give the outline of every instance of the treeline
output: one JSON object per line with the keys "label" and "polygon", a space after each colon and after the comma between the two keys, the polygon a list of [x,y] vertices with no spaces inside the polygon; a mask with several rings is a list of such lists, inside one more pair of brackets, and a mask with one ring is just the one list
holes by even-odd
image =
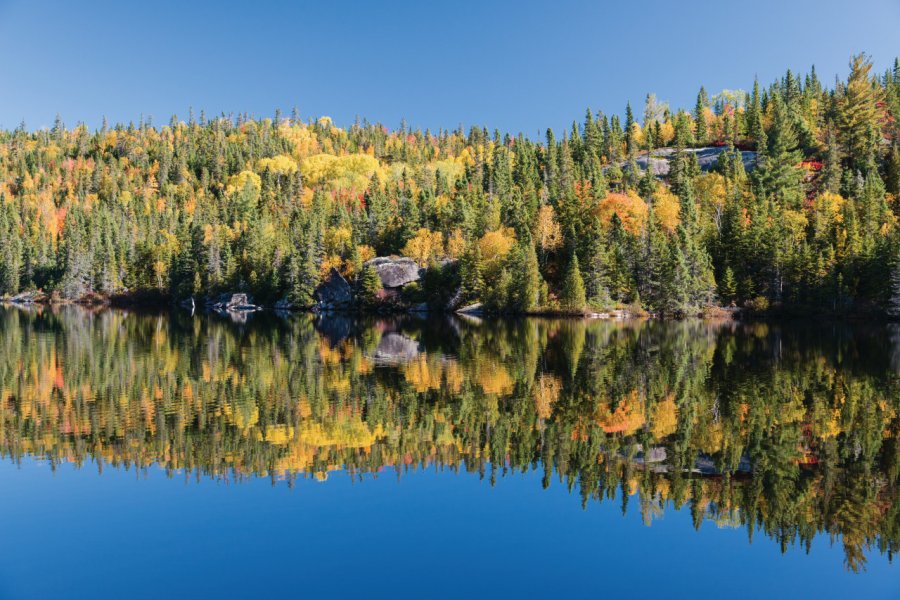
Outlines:
{"label": "treeline", "polygon": [[[538,141],[480,128],[425,132],[402,125],[395,131],[364,121],[340,129],[326,117],[304,123],[297,114],[266,119],[194,116],[157,127],[150,122],[67,128],[59,120],[50,130],[30,131],[24,126],[0,133],[0,296],[38,288],[65,297],[149,293],[178,298],[244,289],[266,303],[286,298],[298,306],[310,305],[313,291],[333,267],[361,287],[364,261],[378,255],[403,254],[427,265],[457,258],[462,297],[507,312],[632,305],[667,314],[688,314],[715,303],[831,312],[900,310],[897,218],[900,211],[900,63],[881,75],[863,55],[852,58],[848,80],[825,86],[813,70],[802,76],[790,73],[766,87],[754,82],[751,93],[727,91],[711,97],[702,87],[692,110],[672,109],[649,94],[640,119],[628,105],[624,118],[588,110],[582,123]],[[693,147],[723,148],[713,169],[700,169]],[[654,176],[654,155],[667,148],[668,173]]]}
{"label": "treeline", "polygon": [[500,320],[478,326],[464,322],[374,321],[364,326],[332,315],[318,320],[305,314],[282,320],[261,315],[239,328],[213,315],[198,319],[180,311],[160,316],[104,310],[92,315],[73,307],[21,311],[0,308],[0,455],[19,461],[38,456],[52,466],[67,462],[98,469],[163,468],[172,476],[221,478],[324,479],[338,469],[353,476],[436,468],[472,473],[494,482],[506,474],[539,471],[545,486],[564,485],[583,503],[610,501],[640,512],[648,522],[672,508],[689,510],[697,528],[708,521],[761,533],[782,545],[808,547],[822,532],[841,538],[850,568],[861,568],[870,552],[896,553],[900,545],[900,345],[881,329],[868,332],[710,323],[693,319],[675,323],[526,319]]}

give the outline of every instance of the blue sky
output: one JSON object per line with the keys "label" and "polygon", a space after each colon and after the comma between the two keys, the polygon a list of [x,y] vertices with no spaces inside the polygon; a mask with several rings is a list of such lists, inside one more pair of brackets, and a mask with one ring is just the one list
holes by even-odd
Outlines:
{"label": "blue sky", "polygon": [[691,106],[701,83],[712,93],[725,88],[749,88],[755,75],[767,83],[789,68],[805,71],[813,63],[826,82],[846,75],[848,56],[861,50],[873,55],[878,71],[887,67],[900,52],[900,4],[897,0],[738,2],[672,2],[609,3],[576,1],[534,2],[327,1],[319,2],[95,2],[0,0],[0,126],[13,127],[24,119],[30,129],[49,126],[58,112],[69,125],[81,120],[95,127],[105,114],[111,121],[137,121],[143,113],[162,123],[174,113],[185,119],[189,108],[270,116],[278,106],[286,113],[296,104],[304,118],[327,114],[344,125],[359,115],[395,127],[404,117],[413,126],[436,129],[476,123],[535,136],[546,127],[562,128],[583,117],[585,107],[622,113],[627,100],[639,108],[649,90],[675,105]]}

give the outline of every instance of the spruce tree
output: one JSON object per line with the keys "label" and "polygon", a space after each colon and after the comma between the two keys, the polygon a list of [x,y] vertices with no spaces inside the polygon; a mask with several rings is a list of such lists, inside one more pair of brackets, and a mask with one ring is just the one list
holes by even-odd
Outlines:
{"label": "spruce tree", "polygon": [[870,74],[872,63],[863,53],[853,57],[850,64],[851,70],[847,83],[841,90],[836,103],[836,119],[839,137],[843,146],[848,167],[865,172],[874,169],[876,153],[881,139],[880,133],[878,104],[882,99],[881,88],[872,85]]}
{"label": "spruce tree", "polygon": [[509,265],[512,278],[510,297],[511,308],[516,312],[530,312],[538,308],[539,295],[542,283],[542,279],[539,271],[538,260],[534,245],[529,236],[519,242],[514,250],[515,262]]}
{"label": "spruce tree", "polygon": [[694,136],[695,142],[699,145],[704,145],[707,141],[708,129],[706,119],[706,111],[707,107],[704,101],[706,94],[705,90],[702,86],[697,98],[693,114],[694,122]]}
{"label": "spruce tree", "polygon": [[568,267],[566,273],[561,292],[560,301],[561,307],[566,310],[578,312],[583,310],[586,305],[586,296],[584,283],[579,266],[577,254],[573,253]]}
{"label": "spruce tree", "polygon": [[381,279],[376,270],[370,266],[365,266],[362,272],[360,287],[360,298],[363,304],[371,306],[376,303],[383,288]]}
{"label": "spruce tree", "polygon": [[727,266],[717,289],[719,298],[723,304],[728,304],[734,301],[736,296],[736,283],[733,271],[730,266]]}
{"label": "spruce tree", "polygon": [[22,237],[19,232],[18,219],[11,202],[7,202],[1,193],[0,195],[0,296],[7,295],[14,295],[20,290],[22,265]]}
{"label": "spruce tree", "polygon": [[633,132],[634,118],[630,102],[626,103],[626,118],[625,125],[626,153],[630,158],[637,150]]}

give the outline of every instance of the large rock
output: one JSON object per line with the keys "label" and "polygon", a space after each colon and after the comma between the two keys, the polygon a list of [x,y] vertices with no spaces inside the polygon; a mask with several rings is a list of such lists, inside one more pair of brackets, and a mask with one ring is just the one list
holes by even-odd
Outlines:
{"label": "large rock", "polygon": [[13,296],[8,301],[14,304],[31,304],[45,302],[46,300],[46,295],[39,291],[26,291]]}
{"label": "large rock", "polygon": [[464,307],[460,308],[456,311],[458,314],[479,315],[484,314],[484,308],[482,302],[476,302],[476,303],[468,305]]}
{"label": "large rock", "polygon": [[419,280],[423,271],[414,260],[407,258],[378,257],[366,262],[364,266],[373,268],[379,276],[384,288],[399,288],[408,284]]}
{"label": "large rock", "polygon": [[258,306],[254,305],[252,297],[244,293],[226,293],[210,300],[206,303],[215,310],[233,312],[245,312],[259,310]]}
{"label": "large rock", "polygon": [[314,296],[318,304],[318,308],[326,310],[331,309],[340,309],[348,307],[352,302],[352,291],[351,287],[344,277],[334,268],[332,268],[326,280],[317,287],[314,293]]}

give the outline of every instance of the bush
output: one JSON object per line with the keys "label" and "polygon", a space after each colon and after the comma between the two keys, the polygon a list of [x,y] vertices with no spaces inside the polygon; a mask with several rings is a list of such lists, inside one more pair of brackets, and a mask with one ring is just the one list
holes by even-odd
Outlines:
{"label": "bush", "polygon": [[763,313],[768,311],[770,306],[769,301],[766,297],[762,296],[758,296],[748,301],[744,304],[746,309],[752,312],[759,313]]}

